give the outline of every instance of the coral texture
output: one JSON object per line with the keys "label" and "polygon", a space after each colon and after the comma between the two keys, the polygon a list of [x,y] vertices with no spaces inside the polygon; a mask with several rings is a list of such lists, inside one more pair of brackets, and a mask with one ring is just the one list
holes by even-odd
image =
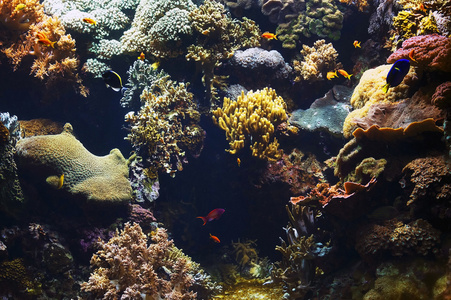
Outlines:
{"label": "coral texture", "polygon": [[145,89],[140,96],[142,103],[142,107],[138,113],[131,112],[124,117],[130,125],[130,132],[126,139],[130,141],[134,147],[147,161],[152,169],[151,174],[161,170],[175,177],[177,171],[183,170],[183,164],[188,163],[186,152],[195,157],[199,155],[203,147],[204,131],[198,124],[200,120],[200,115],[193,100],[193,94],[187,91],[187,85],[183,83],[178,83],[171,80],[166,76],[157,81],[154,85],[155,89]]}
{"label": "coral texture", "polygon": [[250,147],[253,156],[263,159],[276,160],[281,157],[282,151],[278,149],[278,143],[277,139],[273,137],[276,127],[283,122],[287,120],[286,105],[282,97],[278,96],[273,89],[266,88],[255,92],[242,93],[235,102],[225,97],[223,107],[213,111],[213,120],[217,124],[226,132],[226,138],[229,142],[230,148],[227,152],[234,154],[245,146],[245,143],[250,141],[252,143]]}
{"label": "coral texture", "polygon": [[261,0],[261,12],[269,18],[270,22],[278,24],[282,23],[286,23],[290,22],[294,18],[295,18],[304,10],[306,5],[304,0],[295,1],[291,0]]}
{"label": "coral texture", "polygon": [[95,269],[88,281],[82,284],[82,290],[91,292],[98,297],[105,299],[157,299],[172,299],[177,300],[196,299],[196,294],[189,290],[195,281],[190,273],[192,263],[185,257],[172,258],[173,253],[177,250],[169,239],[165,229],[158,228],[152,234],[151,238],[152,242],[147,247],[147,238],[139,225],[126,223],[124,228],[121,232],[117,231],[114,237],[106,243],[101,241],[100,250],[91,257],[91,264]]}
{"label": "coral texture", "polygon": [[295,81],[298,82],[304,80],[315,81],[325,79],[327,71],[333,71],[342,65],[337,62],[338,52],[336,51],[331,43],[326,44],[325,40],[317,40],[312,48],[304,44],[301,51],[302,61],[295,60],[293,61],[294,71],[296,75]]}
{"label": "coral texture", "polygon": [[19,158],[19,164],[36,171],[42,176],[49,176],[49,181],[51,185],[55,178],[64,174],[64,180],[62,188],[68,190],[71,194],[79,196],[89,201],[100,201],[103,203],[121,203],[131,200],[131,189],[128,179],[128,169],[126,161],[121,153],[118,149],[113,149],[108,155],[101,157],[92,154],[74,137],[72,127],[68,122],[64,127],[64,131],[57,135],[37,136],[21,139],[17,144],[17,154]]}

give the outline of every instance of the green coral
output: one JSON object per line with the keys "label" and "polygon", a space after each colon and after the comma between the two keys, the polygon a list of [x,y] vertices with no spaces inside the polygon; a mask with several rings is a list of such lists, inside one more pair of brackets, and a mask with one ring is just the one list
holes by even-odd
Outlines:
{"label": "green coral", "polygon": [[300,14],[288,24],[280,24],[275,31],[282,43],[282,47],[290,49],[295,48],[298,40],[303,36],[309,38],[313,36],[317,36],[321,38],[327,38],[331,40],[338,40],[341,34],[340,31],[343,26],[343,14],[338,6],[333,1],[327,0],[311,0],[306,3],[306,11]]}
{"label": "green coral", "polygon": [[372,178],[377,178],[384,170],[387,163],[387,159],[380,159],[376,160],[374,157],[369,157],[362,160],[359,165],[354,169],[356,170],[352,172],[346,177],[345,181],[348,181],[365,184],[367,182]]}
{"label": "green coral", "polygon": [[9,261],[4,261],[0,263],[0,286],[3,291],[8,290],[13,293],[20,294],[24,295],[24,294],[32,296],[40,294],[40,284],[33,282],[24,264],[23,259],[19,258]]}

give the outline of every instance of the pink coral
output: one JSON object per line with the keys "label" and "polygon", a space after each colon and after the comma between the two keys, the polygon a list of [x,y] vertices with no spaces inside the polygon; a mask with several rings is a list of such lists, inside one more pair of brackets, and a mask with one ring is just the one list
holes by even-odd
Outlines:
{"label": "pink coral", "polygon": [[177,250],[168,237],[166,230],[160,228],[152,233],[152,243],[147,247],[147,237],[138,224],[126,223],[124,228],[119,234],[118,230],[108,243],[101,242],[101,249],[92,256],[91,264],[95,269],[88,281],[82,284],[82,290],[92,292],[98,297],[105,299],[166,299],[179,300],[196,299],[196,294],[188,290],[194,282],[192,277],[188,272],[192,263],[184,255],[176,255]]}
{"label": "pink coral", "polygon": [[446,72],[451,72],[451,39],[437,34],[433,34],[431,35],[415,36],[403,42],[402,47],[389,56],[387,60],[388,63],[393,63],[399,59],[409,59],[409,55],[416,61],[412,62],[422,68],[429,68],[432,70],[438,70]]}

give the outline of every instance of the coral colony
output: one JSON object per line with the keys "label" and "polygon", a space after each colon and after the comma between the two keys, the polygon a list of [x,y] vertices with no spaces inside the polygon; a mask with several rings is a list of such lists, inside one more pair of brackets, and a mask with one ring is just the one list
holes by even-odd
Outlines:
{"label": "coral colony", "polygon": [[0,110],[0,299],[141,299],[151,300],[228,299],[306,300],[311,299],[451,299],[451,1],[445,0],[95,0],[0,0],[0,64],[2,71]]}

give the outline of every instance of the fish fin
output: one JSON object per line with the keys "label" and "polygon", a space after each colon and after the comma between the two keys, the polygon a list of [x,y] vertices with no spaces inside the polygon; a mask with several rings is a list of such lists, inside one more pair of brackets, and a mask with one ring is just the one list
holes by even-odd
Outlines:
{"label": "fish fin", "polygon": [[390,83],[389,85],[388,83],[384,85],[382,89],[384,93],[387,93],[390,87]]}
{"label": "fish fin", "polygon": [[198,216],[200,217],[196,217],[202,219],[203,223],[204,221],[203,225],[204,225],[208,222],[207,221],[206,217],[202,217]]}
{"label": "fish fin", "polygon": [[277,39],[277,35],[278,34],[274,35],[274,39],[279,40]]}
{"label": "fish fin", "polygon": [[110,86],[115,92],[117,92],[121,91],[121,88],[117,88]]}

